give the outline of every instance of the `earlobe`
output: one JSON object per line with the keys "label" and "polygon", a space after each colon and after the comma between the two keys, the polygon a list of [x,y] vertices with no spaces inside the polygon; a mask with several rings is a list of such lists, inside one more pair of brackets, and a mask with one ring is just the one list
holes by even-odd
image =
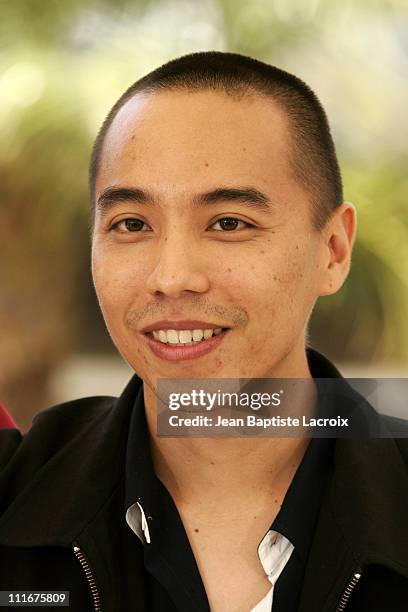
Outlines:
{"label": "earlobe", "polygon": [[347,277],[350,267],[352,250],[356,233],[356,211],[354,205],[348,202],[345,202],[334,211],[324,231],[326,248],[325,249],[327,254],[323,280],[319,294],[321,296],[334,294],[340,289]]}

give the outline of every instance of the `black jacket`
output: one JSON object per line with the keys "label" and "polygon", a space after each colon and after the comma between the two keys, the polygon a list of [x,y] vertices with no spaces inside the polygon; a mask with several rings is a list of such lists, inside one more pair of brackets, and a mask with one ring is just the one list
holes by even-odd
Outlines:
{"label": "black jacket", "polygon": [[[135,375],[118,399],[107,397],[92,397],[64,403],[39,414],[25,437],[16,430],[0,430],[0,590],[41,590],[70,591],[70,610],[77,612],[100,610],[107,612],[140,612],[148,610],[145,592],[143,546],[126,524],[123,510],[125,481],[124,466],[129,422],[135,396],[142,383]],[[332,612],[344,609],[348,612],[400,612],[408,610],[408,480],[407,476],[408,448],[407,439],[336,439],[334,473],[322,505],[308,561],[299,608],[299,612]],[[369,416],[375,429],[389,427],[389,422],[369,408]],[[335,368],[324,358],[315,353],[328,377],[340,376]]]}

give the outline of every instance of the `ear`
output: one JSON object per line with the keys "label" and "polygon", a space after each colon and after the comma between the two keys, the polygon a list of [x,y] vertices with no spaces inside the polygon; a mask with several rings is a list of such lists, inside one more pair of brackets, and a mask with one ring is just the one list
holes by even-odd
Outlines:
{"label": "ear", "polygon": [[341,206],[337,207],[333,212],[322,232],[323,242],[323,267],[319,289],[319,296],[334,294],[340,289],[348,274],[350,267],[352,250],[356,233],[356,211],[354,205],[348,202],[344,202]]}

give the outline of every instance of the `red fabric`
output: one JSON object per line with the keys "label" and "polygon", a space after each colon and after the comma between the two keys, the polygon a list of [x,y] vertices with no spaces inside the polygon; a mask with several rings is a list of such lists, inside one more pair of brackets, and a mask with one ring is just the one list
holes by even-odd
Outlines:
{"label": "red fabric", "polygon": [[17,426],[13,419],[4,406],[0,403],[0,429],[5,428],[17,428]]}

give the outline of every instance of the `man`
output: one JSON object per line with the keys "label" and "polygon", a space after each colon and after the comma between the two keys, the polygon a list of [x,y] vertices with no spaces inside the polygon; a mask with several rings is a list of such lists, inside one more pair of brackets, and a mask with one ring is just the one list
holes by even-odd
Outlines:
{"label": "man", "polygon": [[[41,414],[24,440],[11,430],[1,443],[3,472],[0,484],[0,589],[69,591],[72,610],[137,611],[211,610],[217,612],[277,611],[406,610],[408,567],[406,533],[406,443],[391,439],[312,439],[308,437],[161,438],[156,431],[157,382],[163,378],[297,379],[340,378],[340,374],[327,359],[304,346],[307,324],[317,297],[336,293],[348,274],[356,224],[354,206],[343,201],[341,178],[326,116],[314,93],[300,80],[278,69],[241,55],[214,52],[193,54],[170,62],[138,81],[114,104],[94,145],[90,176],[93,209],[92,268],[95,287],[109,333],[119,351],[136,373],[119,399],[99,397],[69,402]],[[373,431],[387,431],[387,424],[369,408],[364,418]]]}

